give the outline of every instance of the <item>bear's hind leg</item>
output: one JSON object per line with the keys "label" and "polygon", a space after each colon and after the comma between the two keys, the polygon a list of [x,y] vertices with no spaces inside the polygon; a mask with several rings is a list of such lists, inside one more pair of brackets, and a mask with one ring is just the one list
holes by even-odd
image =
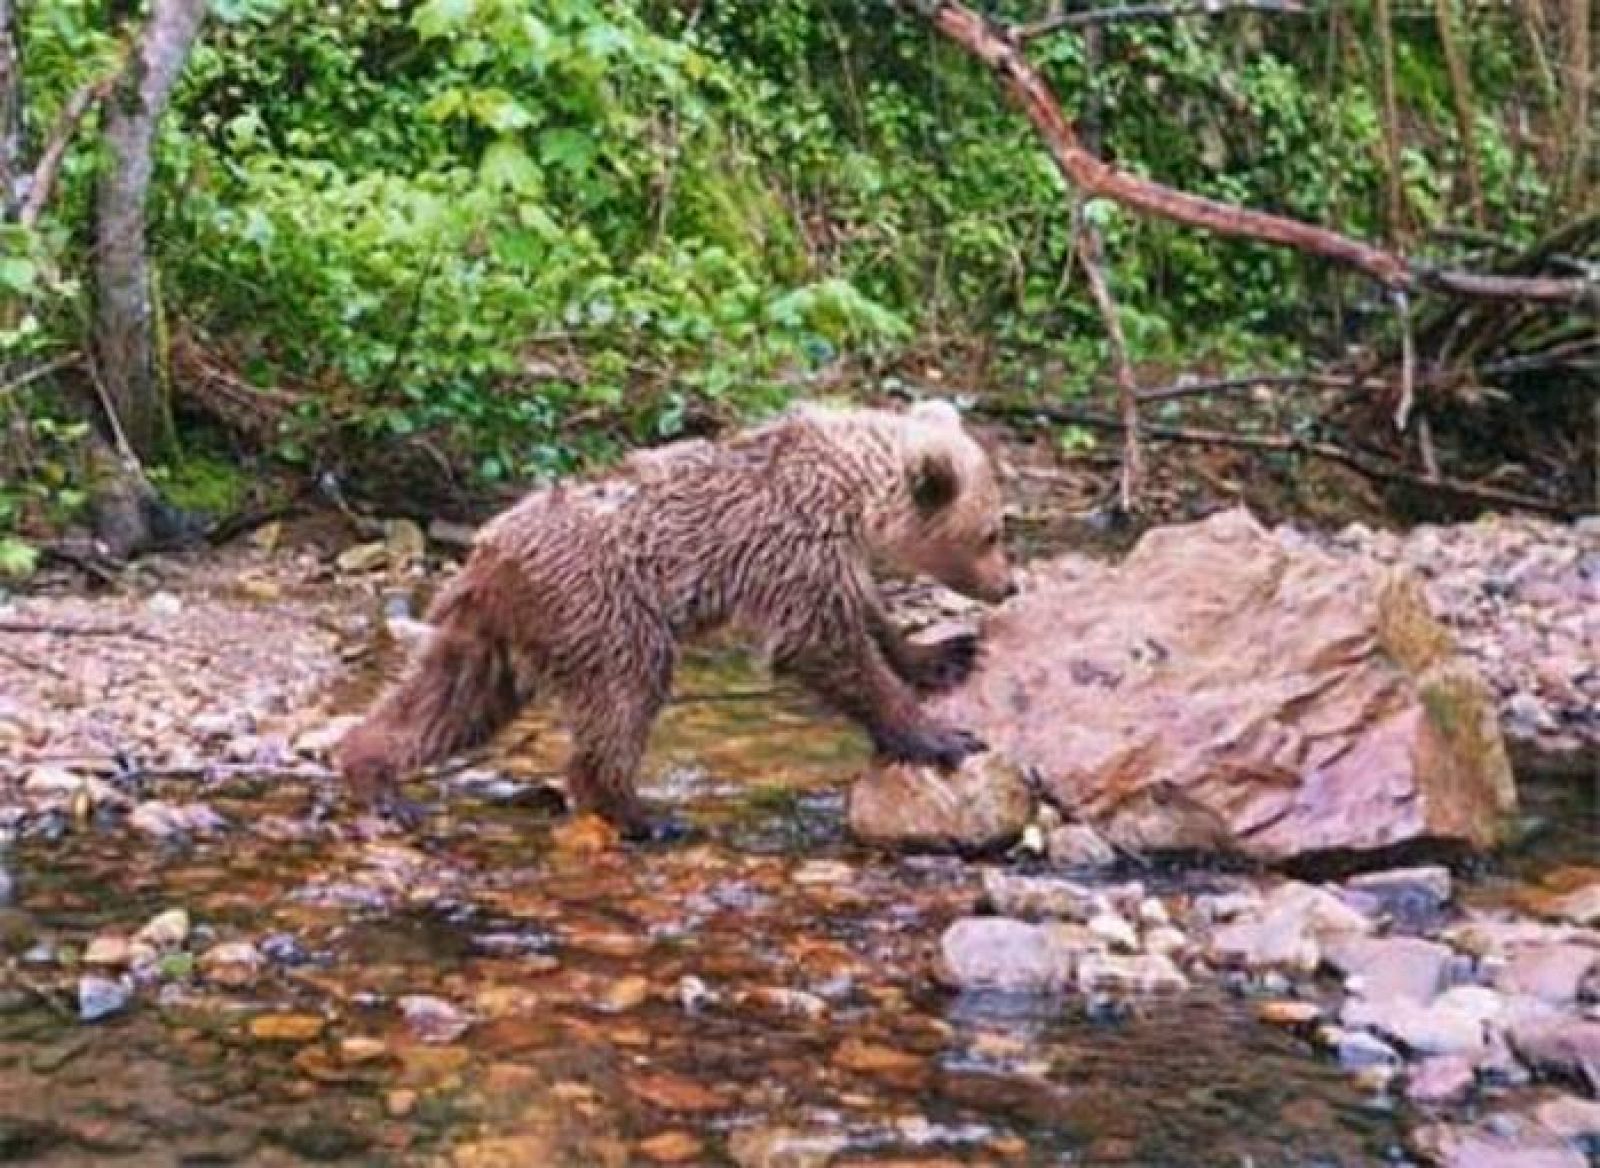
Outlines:
{"label": "bear's hind leg", "polygon": [[572,754],[567,767],[568,792],[577,809],[600,814],[629,838],[643,838],[652,834],[652,822],[635,789],[636,773],[644,755],[651,729],[669,694],[674,657],[670,638],[665,636],[658,645],[634,647],[643,651],[628,662],[635,668],[618,670],[609,680],[588,677],[568,687],[566,698],[573,738]]}

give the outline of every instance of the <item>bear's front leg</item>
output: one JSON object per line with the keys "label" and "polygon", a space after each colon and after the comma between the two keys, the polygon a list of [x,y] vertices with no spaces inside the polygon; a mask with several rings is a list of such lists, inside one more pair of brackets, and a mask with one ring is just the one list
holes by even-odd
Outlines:
{"label": "bear's front leg", "polygon": [[799,679],[838,711],[865,727],[878,754],[895,761],[953,769],[968,756],[986,750],[984,742],[971,732],[939,723],[923,712],[916,694],[891,666],[873,638],[864,634],[830,643],[813,641],[782,649],[773,656],[776,668]]}
{"label": "bear's front leg", "polygon": [[869,611],[869,626],[874,640],[895,673],[920,693],[935,694],[955,688],[969,677],[976,665],[979,651],[979,637],[974,633],[960,633],[931,644],[922,644],[910,641],[894,626],[880,606],[874,604]]}

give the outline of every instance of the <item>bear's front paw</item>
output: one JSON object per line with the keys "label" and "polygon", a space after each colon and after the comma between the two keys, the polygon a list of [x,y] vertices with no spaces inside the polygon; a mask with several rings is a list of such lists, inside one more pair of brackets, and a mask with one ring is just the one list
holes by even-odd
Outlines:
{"label": "bear's front paw", "polygon": [[976,633],[959,633],[933,644],[916,646],[917,652],[914,662],[912,682],[918,690],[927,693],[943,692],[954,688],[966,680],[974,670],[978,660],[980,643]]}
{"label": "bear's front paw", "polygon": [[630,844],[667,846],[693,842],[701,838],[703,833],[696,826],[678,817],[667,815],[658,815],[648,818],[636,820],[620,828],[621,838]]}
{"label": "bear's front paw", "polygon": [[986,743],[976,735],[966,730],[934,724],[906,731],[891,732],[879,735],[878,746],[880,753],[890,760],[915,765],[931,765],[946,769],[954,769],[960,766],[965,757],[988,750]]}
{"label": "bear's front paw", "polygon": [[392,822],[405,831],[415,831],[422,825],[426,818],[427,813],[422,804],[405,798],[397,792],[392,790],[379,793],[372,803],[374,811],[380,816]]}

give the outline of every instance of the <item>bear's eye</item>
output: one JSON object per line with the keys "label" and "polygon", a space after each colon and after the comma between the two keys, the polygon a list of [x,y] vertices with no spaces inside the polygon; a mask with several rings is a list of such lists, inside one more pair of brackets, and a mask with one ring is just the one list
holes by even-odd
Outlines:
{"label": "bear's eye", "polygon": [[988,530],[983,537],[982,541],[983,547],[993,547],[999,544],[1002,534],[999,528],[996,528]]}

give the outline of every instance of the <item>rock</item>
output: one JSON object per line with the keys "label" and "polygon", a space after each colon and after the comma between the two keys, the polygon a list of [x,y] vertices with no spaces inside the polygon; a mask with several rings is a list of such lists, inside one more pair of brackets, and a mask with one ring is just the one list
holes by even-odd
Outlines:
{"label": "rock", "polygon": [[1041,777],[1050,800],[1092,823],[1112,844],[1134,849],[1209,846],[1275,862],[1325,851],[1362,852],[1423,840],[1443,840],[1484,848],[1494,844],[1516,796],[1490,693],[1430,614],[1415,575],[1276,541],[1238,509],[1194,524],[1150,531],[1120,566],[1108,569],[1069,556],[1037,568],[1030,588],[986,621],[983,660],[967,684],[930,702],[931,714],[980,734],[994,750]]}
{"label": "rock", "polygon": [[174,908],[160,913],[139,929],[134,938],[134,942],[146,944],[159,952],[168,952],[181,948],[188,939],[191,927],[189,915],[183,908]]}
{"label": "rock", "polygon": [[0,866],[0,909],[9,906],[15,898],[16,883],[14,878],[5,867]]}
{"label": "rock", "polygon": [[1551,899],[1544,908],[1549,915],[1583,926],[1600,926],[1600,880]]}
{"label": "rock", "polygon": [[256,946],[247,941],[233,941],[216,944],[201,956],[198,964],[201,973],[207,980],[216,984],[236,988],[248,987],[257,981],[266,960]]}
{"label": "rock", "polygon": [[1087,993],[1102,990],[1148,993],[1181,991],[1188,987],[1188,980],[1169,957],[1151,953],[1121,954],[1085,953],[1077,961],[1076,980],[1079,989]]}
{"label": "rock", "polygon": [[1323,1012],[1319,1006],[1311,1002],[1297,1000],[1268,1000],[1260,1003],[1256,1009],[1257,1017],[1269,1024],[1293,1028],[1311,1025],[1320,1020]]}
{"label": "rock", "polygon": [[1108,902],[1104,893],[1077,882],[1056,877],[1017,875],[1007,873],[997,868],[987,867],[982,870],[982,882],[985,899],[997,914],[1030,920],[1057,919],[1085,922],[1105,909]]}
{"label": "rock", "polygon": [[158,591],[149,596],[145,602],[145,607],[153,614],[164,617],[170,617],[178,615],[183,609],[183,602],[180,597],[170,592],[164,591]]}
{"label": "rock", "polygon": [[336,560],[336,566],[340,573],[346,575],[362,574],[375,570],[384,564],[388,554],[386,546],[383,542],[368,542],[347,548],[339,554]]}
{"label": "rock", "polygon": [[450,1043],[464,1033],[472,1025],[472,1019],[448,1001],[428,995],[407,995],[399,999],[398,1005],[410,1029],[421,1041],[432,1044]]}
{"label": "rock", "polygon": [[131,963],[131,945],[127,938],[114,935],[103,935],[93,938],[83,953],[82,960],[84,965],[112,968],[124,968]]}
{"label": "rock", "polygon": [[1578,1000],[1580,988],[1590,971],[1600,966],[1600,949],[1574,943],[1525,947],[1513,951],[1504,967],[1495,978],[1495,985],[1507,993],[1532,996],[1554,1004],[1565,1004]]}
{"label": "rock", "polygon": [[1471,1092],[1476,1080],[1474,1060],[1459,1054],[1445,1054],[1425,1058],[1407,1071],[1405,1088],[1406,1096],[1414,1102],[1425,1104],[1442,1104],[1459,1102]]}
{"label": "rock", "polygon": [[604,1011],[610,1013],[622,1013],[633,1009],[645,1002],[649,994],[649,980],[639,975],[630,975],[618,979],[610,984],[600,998],[598,1005]]}
{"label": "rock", "polygon": [[1125,952],[1133,952],[1139,948],[1138,934],[1132,925],[1115,912],[1103,912],[1096,915],[1086,923],[1091,932],[1102,938],[1115,949]]}
{"label": "rock", "polygon": [[84,1022],[94,1022],[121,1011],[127,1006],[132,996],[133,988],[131,981],[126,976],[115,979],[98,975],[85,975],[79,979],[77,988],[79,1015]]}
{"label": "rock", "polygon": [[1476,1055],[1488,1049],[1489,1037],[1484,1018],[1473,1010],[1452,1004],[1424,1004],[1403,997],[1384,1000],[1350,998],[1341,1009],[1340,1020],[1346,1026],[1373,1030],[1415,1055]]}
{"label": "rock", "polygon": [[1426,1003],[1442,990],[1453,953],[1448,947],[1439,943],[1411,937],[1382,938],[1347,936],[1331,940],[1323,949],[1323,960],[1341,974],[1362,997],[1378,1001],[1401,1000]]}
{"label": "rock", "polygon": [[1471,1127],[1449,1124],[1433,1124],[1418,1129],[1410,1138],[1415,1150],[1425,1163],[1441,1168],[1587,1168],[1588,1160],[1578,1149],[1555,1135],[1530,1125],[1520,1131],[1500,1132],[1485,1126]]}
{"label": "rock", "polygon": [[1600,1101],[1583,1099],[1571,1095],[1564,1094],[1539,1102],[1531,1111],[1530,1116],[1539,1125],[1566,1140],[1593,1145],[1600,1142]]}
{"label": "rock", "polygon": [[1170,956],[1187,950],[1190,945],[1189,938],[1180,930],[1171,926],[1159,926],[1148,931],[1143,938],[1144,948],[1151,953]]}
{"label": "rock", "polygon": [[129,825],[139,832],[159,840],[191,835],[207,836],[220,831],[226,826],[225,821],[207,805],[200,803],[178,805],[158,800],[152,800],[137,805],[129,816]]}
{"label": "rock", "polygon": [[926,1060],[920,1056],[881,1044],[868,1042],[855,1038],[846,1038],[835,1050],[831,1060],[832,1065],[850,1071],[870,1075],[906,1085],[914,1085],[926,1078],[928,1069]]}
{"label": "rock", "polygon": [[1033,816],[1034,797],[1021,771],[992,751],[970,756],[957,771],[946,772],[933,768],[896,764],[871,767],[851,788],[848,811],[850,829],[858,839],[873,845],[906,849],[987,850],[1007,846],[1018,838]]}
{"label": "rock", "polygon": [[703,1113],[726,1109],[730,1104],[723,1095],[691,1079],[667,1071],[626,1076],[625,1085],[631,1094],[651,1106],[661,1110],[680,1113]]}
{"label": "rock", "polygon": [[453,1149],[449,1163],[454,1168],[525,1168],[532,1165],[554,1165],[562,1162],[562,1151],[553,1133],[537,1133],[496,1137],[463,1143]]}
{"label": "rock", "polygon": [[668,1130],[639,1142],[637,1149],[644,1158],[654,1163],[675,1164],[696,1161],[702,1157],[704,1145],[697,1137],[688,1132],[680,1130]]}
{"label": "rock", "polygon": [[1225,922],[1247,915],[1258,915],[1264,901],[1262,894],[1253,887],[1237,891],[1217,894],[1203,894],[1195,898],[1194,907],[1200,918],[1210,923]]}
{"label": "rock", "polygon": [[1226,964],[1257,968],[1280,966],[1311,972],[1321,963],[1321,941],[1371,931],[1371,922],[1327,891],[1305,884],[1290,882],[1275,888],[1254,910],[1213,931],[1209,949],[1213,957]]}
{"label": "rock", "polygon": [[318,1039],[326,1028],[325,1019],[315,1015],[287,1014],[263,1014],[250,1019],[248,1030],[253,1039],[263,1042],[308,1043]]}
{"label": "rock", "polygon": [[1517,1056],[1535,1070],[1556,1077],[1585,1085],[1591,1094],[1600,1094],[1600,1020],[1564,1015],[1547,1015],[1517,1019],[1509,1028],[1508,1039]]}
{"label": "rock", "polygon": [[734,1131],[727,1139],[728,1154],[739,1168],[826,1168],[847,1145],[846,1136],[836,1131],[800,1131],[781,1127],[777,1128],[745,1128]]}
{"label": "rock", "polygon": [[989,989],[1019,992],[1057,992],[1075,986],[1078,962],[1087,954],[1104,952],[1107,943],[1081,925],[1064,923],[1034,924],[998,917],[970,917],[955,921],[943,934],[934,974],[946,986],[961,989]]}
{"label": "rock", "polygon": [[1115,862],[1117,855],[1115,848],[1091,825],[1079,823],[1066,823],[1050,830],[1046,837],[1045,851],[1050,861],[1057,866],[1090,868],[1107,866]]}
{"label": "rock", "polygon": [[1330,1044],[1336,1052],[1341,1065],[1348,1070],[1359,1070],[1371,1067],[1398,1068],[1402,1061],[1399,1055],[1391,1046],[1365,1031],[1336,1029]]}
{"label": "rock", "polygon": [[1413,929],[1436,919],[1452,898],[1452,878],[1448,869],[1442,866],[1417,867],[1383,870],[1359,875],[1344,881],[1344,887],[1360,899],[1372,901],[1379,912]]}

